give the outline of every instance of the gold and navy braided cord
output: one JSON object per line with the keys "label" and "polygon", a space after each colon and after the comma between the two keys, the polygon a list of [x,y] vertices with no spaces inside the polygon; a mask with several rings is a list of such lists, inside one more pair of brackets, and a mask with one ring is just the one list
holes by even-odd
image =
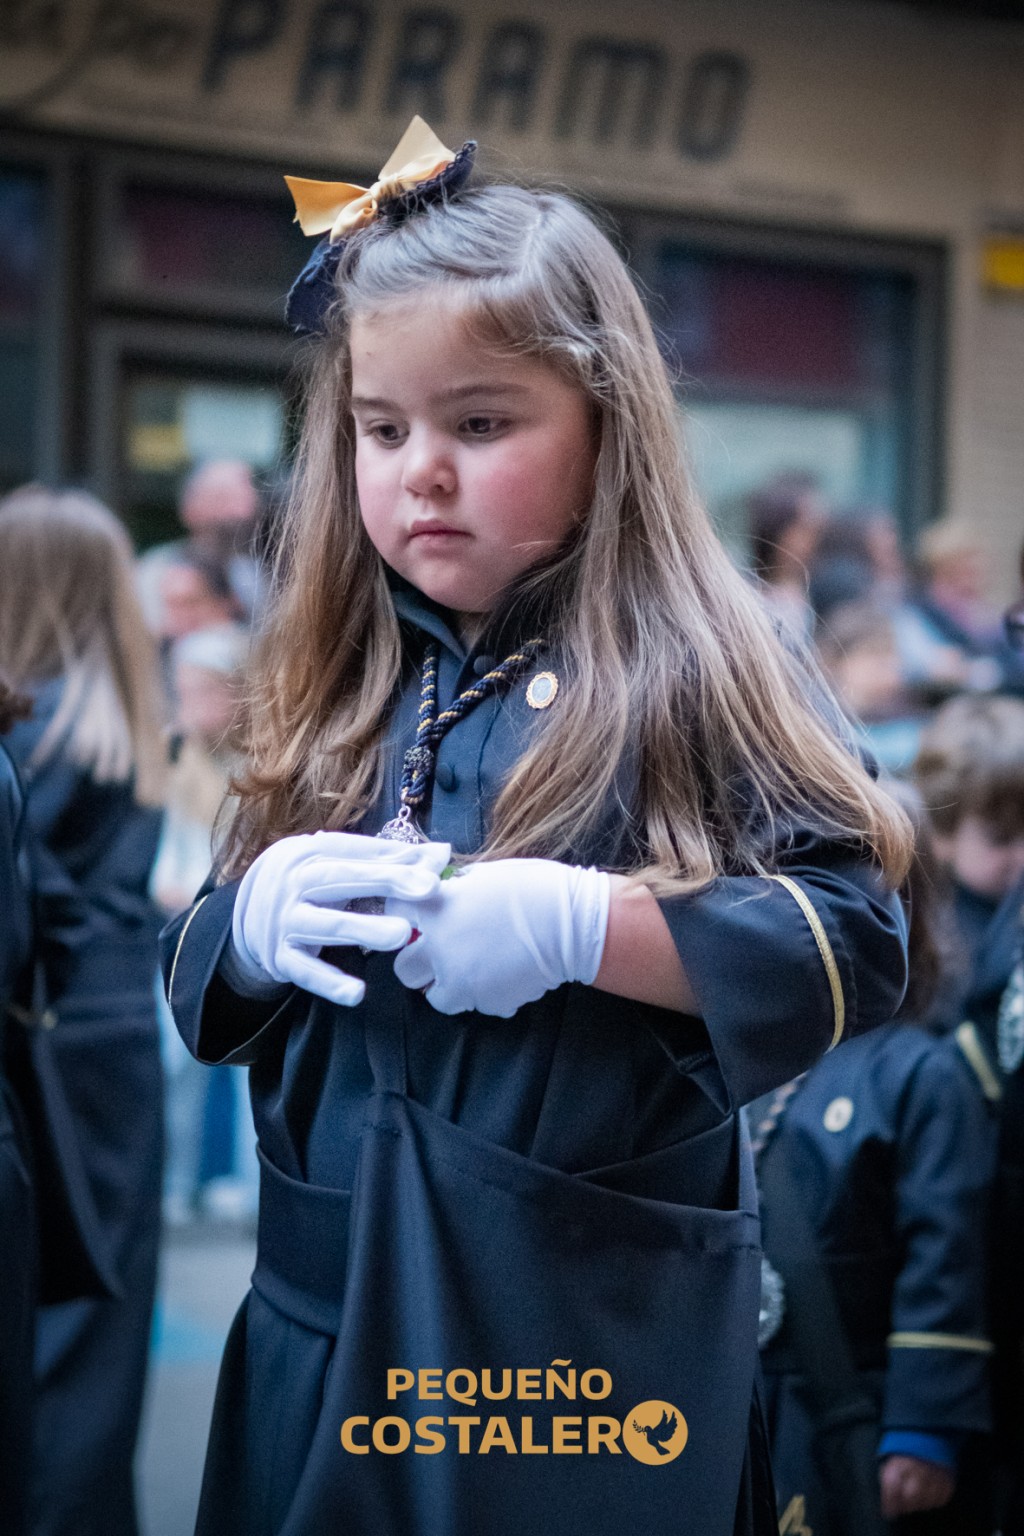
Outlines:
{"label": "gold and navy braided cord", "polygon": [[479,702],[499,688],[510,684],[521,669],[528,664],[542,643],[541,639],[535,637],[458,695],[450,707],[437,714],[437,695],[439,648],[435,642],[429,642],[424,655],[417,732],[414,745],[405,753],[400,796],[402,805],[412,809],[422,804],[432,777],[437,746],[446,733]]}

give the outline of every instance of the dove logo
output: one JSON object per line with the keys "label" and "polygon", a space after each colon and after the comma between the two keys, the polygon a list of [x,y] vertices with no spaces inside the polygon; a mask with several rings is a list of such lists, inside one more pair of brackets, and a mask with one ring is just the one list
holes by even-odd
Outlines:
{"label": "dove logo", "polygon": [[661,1400],[647,1400],[637,1405],[623,1420],[622,1439],[626,1450],[637,1460],[649,1465],[665,1465],[672,1461],[683,1451],[688,1439],[688,1427],[685,1419],[678,1409],[671,1404]]}

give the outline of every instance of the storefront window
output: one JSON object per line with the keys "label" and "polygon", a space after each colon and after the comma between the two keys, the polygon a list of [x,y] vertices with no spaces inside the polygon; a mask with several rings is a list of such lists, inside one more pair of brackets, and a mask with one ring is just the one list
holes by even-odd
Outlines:
{"label": "storefront window", "polygon": [[0,166],[0,488],[5,490],[32,477],[34,466],[35,429],[40,371],[40,320],[46,212],[46,190],[43,175]]}
{"label": "storefront window", "polygon": [[685,436],[698,485],[729,543],[742,553],[746,537],[746,501],[751,492],[773,475],[793,471],[813,474],[833,506],[881,505],[906,518],[915,281],[903,273],[758,259],[710,252],[667,239],[658,246],[655,271],[656,312],[669,357],[678,372]]}
{"label": "storefront window", "polygon": [[119,238],[110,245],[111,276],[117,290],[149,299],[176,297],[240,304],[247,311],[265,311],[267,318],[280,319],[284,295],[313,248],[294,222],[288,198],[240,197],[129,181],[122,189]]}
{"label": "storefront window", "polygon": [[122,504],[133,534],[140,547],[180,533],[175,513],[183,480],[199,463],[222,458],[242,459],[251,466],[259,482],[266,485],[274,481],[287,445],[286,401],[280,389],[270,382],[222,381],[195,374],[150,368],[126,373],[122,398],[123,437],[121,459],[124,482]]}

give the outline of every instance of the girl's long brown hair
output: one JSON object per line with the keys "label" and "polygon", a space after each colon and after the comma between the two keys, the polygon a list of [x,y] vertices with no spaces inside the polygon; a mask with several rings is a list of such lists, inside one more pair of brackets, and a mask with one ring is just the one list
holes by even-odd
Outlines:
{"label": "girl's long brown hair", "polygon": [[146,629],[134,586],[131,542],[118,518],[90,494],[75,490],[56,491],[40,485],[27,485],[0,500],[0,666],[12,685],[24,690],[59,677],[63,682],[60,702],[34,753],[37,765],[60,749],[102,781],[134,780],[136,797],[144,804],[160,804],[166,747],[159,702],[161,694],[154,644]]}
{"label": "girl's long brown hair", "polygon": [[549,616],[547,631],[569,682],[531,747],[509,770],[481,857],[571,856],[592,829],[627,754],[638,766],[637,800],[623,809],[638,853],[628,866],[659,892],[690,890],[726,870],[770,868],[773,847],[796,817],[871,851],[894,884],[905,874],[912,839],[905,817],[825,724],[810,698],[814,685],[804,664],[781,645],[758,597],[732,565],[689,485],[671,385],[643,306],[621,258],[585,212],[561,195],[498,186],[474,189],[390,228],[378,223],[351,240],[342,259],[328,337],[316,351],[293,491],[277,565],[275,602],[255,661],[250,762],[238,788],[241,802],[224,847],[224,871],[237,874],[270,842],[290,833],[355,825],[381,788],[381,737],[395,698],[401,665],[399,632],[382,563],[362,527],[356,495],[347,330],[352,317],[410,301],[450,304],[454,323],[469,323],[482,344],[542,357],[578,386],[594,405],[599,440],[593,497],[579,533],[557,559],[527,577],[518,595]]}

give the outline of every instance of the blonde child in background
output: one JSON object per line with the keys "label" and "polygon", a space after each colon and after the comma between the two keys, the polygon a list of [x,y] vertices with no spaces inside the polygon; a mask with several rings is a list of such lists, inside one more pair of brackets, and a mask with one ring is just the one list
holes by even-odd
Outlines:
{"label": "blonde child in background", "polygon": [[84,492],[32,485],[0,499],[0,670],[33,701],[32,717],[16,722],[5,742],[25,781],[27,821],[39,848],[68,884],[83,918],[62,975],[50,977],[53,1046],[119,1293],[40,1305],[36,1320],[36,1405],[30,1523],[34,1536],[135,1536],[138,1528],[133,1467],[147,1366],[156,1277],[163,1140],[163,1088],[153,982],[160,917],[148,887],[160,831],[166,746],[155,657],[135,592],[130,541],[118,516]]}
{"label": "blonde child in background", "polygon": [[[152,893],[169,918],[189,907],[209,868],[217,816],[229,814],[233,802],[228,794],[231,777],[240,767],[241,701],[251,636],[240,624],[222,624],[185,635],[174,644],[170,654],[174,696],[177,700],[175,749],[167,790],[167,811],[152,878]],[[244,1073],[222,1067],[214,1077],[198,1068],[175,1030],[161,989],[161,1028],[167,1088],[167,1152],[164,1188],[164,1218],[173,1226],[189,1221],[198,1213],[234,1217],[252,1215],[255,1209],[257,1172],[254,1135]],[[211,1160],[204,1147],[210,1142],[211,1121],[217,1148]]]}

